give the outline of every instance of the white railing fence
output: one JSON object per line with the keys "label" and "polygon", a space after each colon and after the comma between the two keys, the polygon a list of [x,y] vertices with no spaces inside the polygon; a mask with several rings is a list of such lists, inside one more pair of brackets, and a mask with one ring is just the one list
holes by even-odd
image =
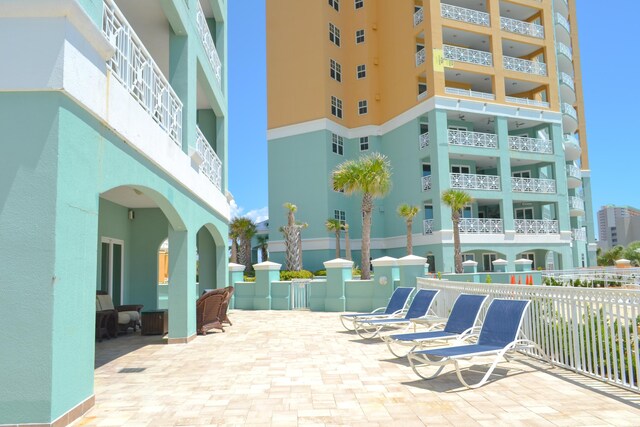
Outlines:
{"label": "white railing fence", "polygon": [[516,234],[532,234],[536,235],[545,234],[559,234],[558,220],[523,219],[514,219],[515,230]]}
{"label": "white railing fence", "polygon": [[[480,318],[483,319],[490,301],[496,298],[532,300],[522,325],[524,334],[539,345],[549,356],[554,364],[605,382],[638,392],[640,376],[640,357],[638,353],[640,309],[640,291],[632,290],[567,288],[563,287],[467,283],[418,278],[418,287],[441,290],[432,308],[438,316],[448,316],[455,300],[462,293],[489,295],[489,302],[485,304]],[[535,351],[525,350],[525,354],[535,357],[539,356]]]}
{"label": "white railing fence", "polygon": [[490,26],[490,16],[488,13],[443,3],[441,5],[441,16],[445,18],[488,27]]}
{"label": "white railing fence", "polygon": [[577,112],[573,106],[567,103],[563,103],[562,106],[562,111],[563,113],[568,115],[574,119],[574,120],[578,120],[577,113]]}
{"label": "white railing fence", "polygon": [[503,56],[503,65],[506,70],[508,70],[544,76],[548,75],[547,74],[547,68],[546,63],[518,58],[507,56]]}
{"label": "white railing fence", "polygon": [[569,203],[569,208],[572,210],[579,210],[584,211],[584,200],[578,197],[574,196],[570,196],[568,197]]}
{"label": "white railing fence", "polygon": [[424,49],[422,49],[416,53],[415,58],[416,66],[420,66],[422,64],[426,61],[426,50]]}
{"label": "white railing fence", "polygon": [[420,150],[422,150],[428,147],[430,143],[430,137],[428,132],[427,132],[425,133],[424,133],[419,136]]}
{"label": "white railing fence", "polygon": [[423,176],[421,181],[422,183],[422,191],[426,191],[431,189],[432,187],[432,179],[431,175],[427,176]]}
{"label": "white railing fence", "polygon": [[419,9],[419,10],[414,13],[414,26],[416,26],[423,22],[424,20],[424,12],[422,8]]}
{"label": "white railing fence", "polygon": [[307,286],[311,281],[308,279],[293,279],[291,282],[291,287],[290,302],[292,310],[309,310]]}
{"label": "white railing fence", "polygon": [[433,234],[433,226],[434,220],[432,219],[427,219],[423,220],[423,234],[428,235]]}
{"label": "white railing fence", "polygon": [[549,285],[556,286],[595,287],[604,287],[630,285],[636,285],[640,286],[640,268],[636,267],[623,269],[612,267],[601,267],[599,268],[589,268],[569,270],[546,270],[542,272],[543,282]]}
{"label": "white railing fence", "polygon": [[495,95],[491,93],[482,92],[470,90],[456,88],[450,87],[445,87],[445,93],[453,95],[459,95],[478,98],[491,100],[495,100]]}
{"label": "white railing fence", "polygon": [[572,229],[572,240],[577,241],[587,241],[587,233],[585,228],[580,228],[578,229]]}
{"label": "white railing fence", "polygon": [[459,223],[459,229],[460,233],[471,234],[500,234],[504,233],[503,223],[502,219],[469,218],[462,218]]}
{"label": "white railing fence", "polygon": [[457,173],[451,173],[450,175],[451,187],[459,189],[480,190],[500,191],[501,189],[500,176],[490,175],[467,174]]}
{"label": "white railing fence", "polygon": [[506,96],[505,98],[507,102],[510,102],[524,105],[535,106],[539,106],[547,108],[549,108],[550,104],[546,101],[537,100],[533,99],[517,97],[510,96]]}
{"label": "white railing fence", "polygon": [[214,42],[209,29],[206,18],[199,1],[197,3],[196,20],[197,28],[206,53],[209,61],[213,69],[218,84],[221,84],[222,76],[222,65]]}
{"label": "white railing fence", "polygon": [[476,132],[457,130],[450,129],[448,132],[448,143],[452,145],[468,146],[472,147],[491,148],[498,148],[498,139],[496,134]]}
{"label": "white railing fence", "polygon": [[535,193],[552,194],[556,194],[556,181],[552,179],[524,178],[518,177],[511,177],[512,191],[517,192]]}
{"label": "white railing fence", "polygon": [[445,59],[486,66],[493,66],[492,54],[488,52],[448,45],[443,45],[443,55]]}
{"label": "white railing fence", "polygon": [[553,154],[553,142],[550,140],[538,138],[533,138],[517,136],[509,136],[509,146],[510,150],[528,152],[548,154]]}
{"label": "white railing fence", "polygon": [[104,0],[102,30],[105,36],[115,48],[115,55],[107,61],[107,67],[115,78],[126,88],[131,95],[151,117],[178,145],[182,145],[182,103],[143,44],[113,0]]}
{"label": "white railing fence", "polygon": [[510,32],[518,34],[530,36],[543,39],[544,37],[544,27],[538,24],[532,23],[527,22],[505,17],[500,18],[501,29]]}
{"label": "white railing fence", "polygon": [[204,175],[219,189],[221,189],[222,171],[222,163],[217,155],[210,145],[209,143],[202,133],[199,128],[196,128],[196,148],[203,160],[203,162],[200,167]]}

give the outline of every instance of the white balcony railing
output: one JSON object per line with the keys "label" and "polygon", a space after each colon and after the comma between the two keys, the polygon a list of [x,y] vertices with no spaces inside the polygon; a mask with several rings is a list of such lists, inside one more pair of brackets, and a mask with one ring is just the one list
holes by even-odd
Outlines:
{"label": "white balcony railing", "polygon": [[528,219],[514,219],[514,223],[515,229],[516,234],[532,234],[536,235],[547,234],[559,234],[558,220],[550,220]]}
{"label": "white balcony railing", "polygon": [[492,55],[490,52],[481,51],[477,50],[458,47],[444,44],[443,47],[443,55],[445,59],[485,66],[493,66]]}
{"label": "white balcony railing", "polygon": [[563,27],[569,34],[571,31],[570,27],[570,23],[568,21],[562,14],[558,13],[556,13],[556,23]]}
{"label": "white balcony railing", "polygon": [[487,13],[479,11],[442,3],[441,6],[441,16],[445,18],[468,23],[489,27],[490,25],[490,15]]}
{"label": "white balcony railing", "polygon": [[569,204],[569,208],[572,210],[577,210],[584,211],[584,200],[578,197],[574,196],[569,196],[568,198]]}
{"label": "white balcony railing", "polygon": [[103,33],[116,50],[113,57],[107,61],[107,67],[111,73],[128,91],[131,95],[163,130],[180,146],[182,145],[182,103],[143,44],[113,0],[104,0],[102,28]]}
{"label": "white balcony railing", "polygon": [[495,100],[495,95],[490,93],[476,91],[456,88],[450,87],[445,87],[445,93],[453,95],[459,95],[478,98],[490,100]]}
{"label": "white balcony railing", "polygon": [[503,219],[468,218],[462,218],[459,223],[459,229],[460,233],[471,234],[503,234]]}
{"label": "white balcony railing", "polygon": [[567,103],[563,103],[562,106],[562,112],[567,115],[571,117],[575,120],[578,120],[578,117],[577,112],[573,106]]}
{"label": "white balcony railing", "polygon": [[414,27],[418,25],[424,21],[424,10],[421,8],[415,12],[413,17],[414,19]]}
{"label": "white balcony railing", "polygon": [[587,241],[587,233],[585,228],[580,228],[578,229],[572,229],[572,240],[577,241]]}
{"label": "white balcony railing", "polygon": [[509,32],[524,35],[530,36],[543,39],[544,37],[544,27],[540,25],[536,24],[505,17],[500,18],[501,29]]}
{"label": "white balcony railing", "polygon": [[416,66],[419,66],[423,64],[426,60],[426,50],[424,49],[422,49],[415,54],[415,58]]}
{"label": "white balcony railing", "polygon": [[563,54],[571,60],[572,60],[572,49],[566,45],[562,43],[558,42],[560,43],[557,43],[557,47],[558,53],[562,53]]}
{"label": "white balcony railing", "polygon": [[428,132],[427,132],[425,133],[424,133],[419,136],[420,150],[422,150],[428,147],[430,143],[430,137]]}
{"label": "white balcony railing", "polygon": [[524,59],[507,56],[503,56],[503,65],[506,70],[508,70],[530,74],[545,76],[547,75],[547,67],[545,63],[536,61],[532,61]]}
{"label": "white balcony railing", "polygon": [[196,127],[196,148],[203,161],[200,168],[204,175],[219,189],[221,189],[222,169],[222,163],[199,128]]}
{"label": "white balcony railing", "polygon": [[571,88],[573,90],[575,90],[575,86],[574,79],[568,74],[564,72],[560,72],[560,82]]}
{"label": "white balcony railing", "polygon": [[431,189],[432,187],[432,178],[429,174],[429,176],[423,176],[421,180],[422,186],[422,191],[427,191]]}
{"label": "white balcony railing", "polygon": [[457,189],[478,190],[501,191],[500,177],[493,175],[466,174],[460,173],[450,173],[451,187]]}
{"label": "white balcony railing", "polygon": [[432,219],[427,219],[423,220],[423,234],[428,235],[433,234],[433,226],[434,220]]}
{"label": "white balcony railing", "polygon": [[582,179],[582,173],[579,167],[569,164],[571,165],[567,165],[567,176],[573,178],[578,179]]}
{"label": "white balcony railing", "polygon": [[197,1],[196,21],[199,34],[209,61],[214,71],[218,84],[221,84],[222,76],[222,65],[209,29],[206,18],[199,1]]}
{"label": "white balcony railing", "polygon": [[510,150],[517,151],[536,153],[547,154],[553,154],[553,144],[551,140],[544,139],[538,138],[534,138],[515,136],[509,136],[509,146]]}
{"label": "white balcony railing", "polygon": [[497,134],[474,132],[450,129],[448,132],[448,144],[454,145],[487,148],[497,148],[498,146]]}
{"label": "white balcony railing", "polygon": [[556,181],[552,179],[526,178],[516,177],[512,177],[511,180],[513,192],[538,193],[549,194],[556,194]]}
{"label": "white balcony railing", "polygon": [[549,108],[550,104],[548,102],[544,101],[536,100],[525,98],[506,96],[505,99],[508,102],[514,103],[531,106],[538,106],[542,107]]}

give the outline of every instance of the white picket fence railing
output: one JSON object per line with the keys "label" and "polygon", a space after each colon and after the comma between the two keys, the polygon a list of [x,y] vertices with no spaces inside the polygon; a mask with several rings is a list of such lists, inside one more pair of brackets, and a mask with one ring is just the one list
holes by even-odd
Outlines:
{"label": "white picket fence railing", "polygon": [[[565,287],[467,283],[418,278],[418,287],[441,290],[434,304],[435,315],[448,316],[457,297],[462,293],[489,295],[489,300],[496,298],[532,300],[523,324],[524,334],[543,348],[551,358],[553,364],[635,392],[640,392],[640,356],[638,351],[640,314],[640,291],[624,289],[596,289]],[[525,354],[536,357],[535,353],[525,350]],[[488,302],[483,308],[482,319],[488,306]]]}

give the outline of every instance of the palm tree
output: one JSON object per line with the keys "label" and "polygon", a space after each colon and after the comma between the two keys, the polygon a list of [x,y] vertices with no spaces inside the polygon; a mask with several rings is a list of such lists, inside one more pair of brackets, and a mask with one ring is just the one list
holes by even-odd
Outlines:
{"label": "palm tree", "polygon": [[239,220],[238,216],[230,222],[229,227],[229,237],[231,240],[231,257],[230,262],[234,263],[238,263],[238,239],[240,236]]}
{"label": "palm tree", "polygon": [[473,198],[467,193],[463,191],[453,189],[449,189],[442,193],[442,199],[443,203],[451,208],[452,212],[454,247],[455,269],[457,273],[463,273],[462,262],[462,256],[461,251],[459,225],[461,212],[464,207],[473,201]]}
{"label": "palm tree", "polygon": [[325,223],[326,228],[329,232],[333,232],[335,234],[336,244],[336,258],[340,258],[340,240],[342,227],[341,220],[329,218]]}
{"label": "palm tree", "polygon": [[268,261],[268,235],[266,235],[262,234],[257,237],[257,240],[258,246],[261,252],[261,258],[262,262]]}
{"label": "palm tree", "polygon": [[379,153],[372,153],[355,160],[345,161],[336,167],[332,174],[334,189],[344,189],[345,194],[362,193],[362,205],[361,209],[363,214],[362,244],[361,253],[362,273],[361,277],[364,281],[370,278],[370,235],[373,205],[373,199],[386,195],[391,187],[391,167],[387,157]]}
{"label": "palm tree", "polygon": [[407,232],[407,255],[412,255],[412,227],[413,219],[418,213],[420,209],[416,206],[412,206],[406,203],[399,206],[398,205],[397,212],[400,217],[404,218],[406,222]]}
{"label": "palm tree", "polygon": [[287,202],[283,205],[287,211],[287,225],[282,228],[285,240],[286,266],[287,270],[294,271],[298,271],[302,269],[301,254],[301,237],[300,230],[303,226],[295,222],[295,213],[297,210],[297,205]]}
{"label": "palm tree", "polygon": [[244,265],[245,265],[247,271],[252,271],[251,248],[251,240],[256,233],[257,232],[255,223],[248,217],[234,218],[234,229],[237,233],[239,241],[238,248],[238,263]]}
{"label": "palm tree", "polygon": [[349,232],[349,227],[348,223],[345,223],[342,228],[344,229],[345,233],[345,258],[348,260],[352,260],[350,245]]}

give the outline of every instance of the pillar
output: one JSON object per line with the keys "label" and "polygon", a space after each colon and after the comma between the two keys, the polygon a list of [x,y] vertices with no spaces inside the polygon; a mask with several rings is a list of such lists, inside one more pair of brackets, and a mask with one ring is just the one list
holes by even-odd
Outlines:
{"label": "pillar", "polygon": [[417,282],[417,277],[423,277],[424,275],[427,259],[425,258],[413,255],[408,255],[397,260],[397,268],[399,272],[400,286],[416,287]]}
{"label": "pillar", "polygon": [[323,263],[327,275],[325,305],[325,311],[332,312],[342,312],[346,310],[345,282],[352,279],[352,275],[353,261],[338,258]]}
{"label": "pillar", "polygon": [[492,262],[494,268],[494,272],[500,272],[502,273],[507,272],[507,267],[508,263],[506,260],[502,259],[497,259]]}
{"label": "pillar", "polygon": [[496,117],[495,127],[498,138],[499,149],[501,154],[498,158],[498,173],[500,177],[501,187],[501,191],[500,195],[501,201],[501,217],[503,221],[505,240],[513,240],[515,237],[515,229],[511,177],[511,168],[510,164],[508,122],[507,117]]}
{"label": "pillar", "polygon": [[[395,288],[394,286],[394,282],[399,276],[397,266],[397,259],[392,257],[385,256],[371,261],[374,267],[375,275],[373,279],[372,305],[374,308],[379,307],[386,306]],[[410,285],[401,284],[401,286],[408,286]]]}
{"label": "pillar", "polygon": [[472,260],[468,260],[462,263],[463,267],[463,273],[468,274],[473,274],[477,273],[477,268],[478,262]]}
{"label": "pillar", "polygon": [[271,283],[279,280],[280,277],[279,272],[282,265],[268,261],[267,261],[253,266],[256,274],[255,288],[253,308],[256,310],[271,310]]}
{"label": "pillar", "polygon": [[195,278],[196,274],[196,235],[186,230],[175,230],[169,225],[169,247],[171,252],[169,259],[169,343],[186,343],[195,337],[196,331],[196,306],[195,302],[197,298]]}
{"label": "pillar", "polygon": [[[244,272],[246,267],[244,265],[233,263],[229,263],[228,267],[229,271],[229,285],[235,287],[237,282],[242,282],[244,279]],[[235,308],[235,291],[230,301],[229,308]]]}

